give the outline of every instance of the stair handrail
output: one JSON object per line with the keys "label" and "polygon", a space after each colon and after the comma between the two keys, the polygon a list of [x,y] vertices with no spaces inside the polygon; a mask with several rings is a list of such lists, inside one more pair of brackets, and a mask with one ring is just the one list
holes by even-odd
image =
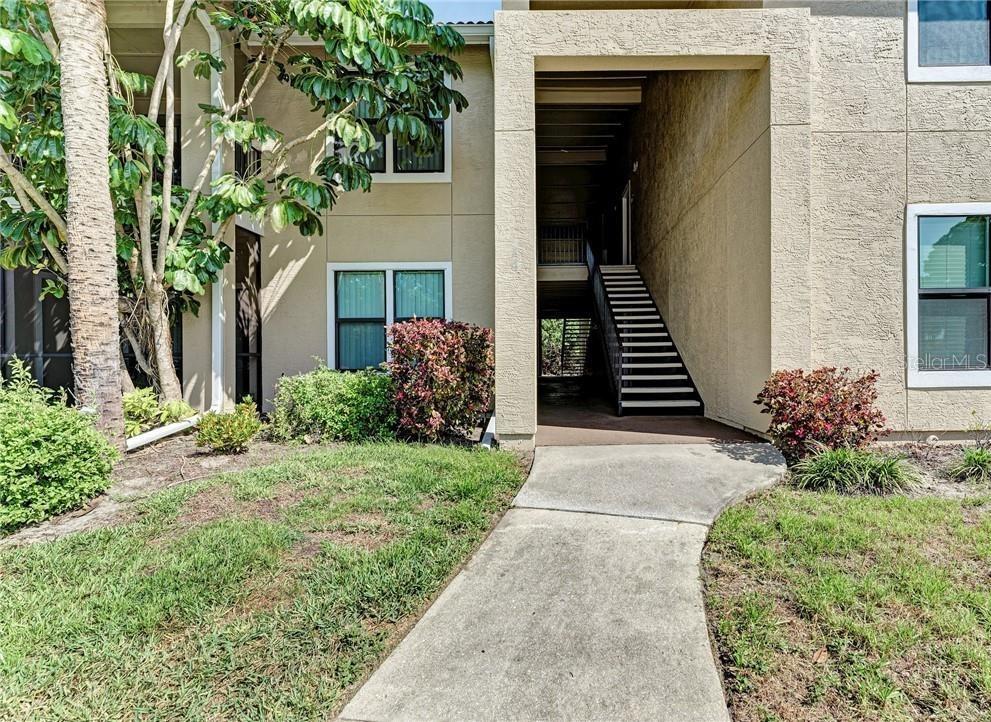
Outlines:
{"label": "stair handrail", "polygon": [[[605,345],[610,368],[609,381],[615,397],[617,412],[621,414],[622,410],[621,402],[622,386],[622,350],[616,318],[608,299],[601,269],[593,260],[589,262],[592,279],[594,304],[603,340]],[[589,247],[587,257],[593,258]]]}

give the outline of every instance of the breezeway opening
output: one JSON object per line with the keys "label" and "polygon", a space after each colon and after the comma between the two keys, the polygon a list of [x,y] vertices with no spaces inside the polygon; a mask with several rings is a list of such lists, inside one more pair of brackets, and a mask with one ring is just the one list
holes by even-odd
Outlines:
{"label": "breezeway opening", "polygon": [[[733,437],[724,427],[691,421],[690,415],[759,423],[751,399],[770,369],[771,243],[770,79],[768,67],[701,70],[589,70],[590,59],[583,59],[573,71],[561,66],[535,73],[535,143],[537,314],[541,374],[538,383],[537,445],[583,429],[633,431],[626,439],[654,436],[678,439],[680,427],[687,439]],[[562,320],[575,326],[559,351],[579,373],[548,375],[546,328]]]}

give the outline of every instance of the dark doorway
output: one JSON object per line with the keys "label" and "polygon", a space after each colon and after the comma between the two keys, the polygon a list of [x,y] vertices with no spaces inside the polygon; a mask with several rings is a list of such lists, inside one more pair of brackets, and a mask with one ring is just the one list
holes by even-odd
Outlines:
{"label": "dark doorway", "polygon": [[262,403],[262,322],[260,301],[261,275],[261,240],[259,235],[239,227],[236,229],[235,246],[236,341],[235,346],[236,369],[235,378],[235,396],[238,401],[249,396],[260,410]]}

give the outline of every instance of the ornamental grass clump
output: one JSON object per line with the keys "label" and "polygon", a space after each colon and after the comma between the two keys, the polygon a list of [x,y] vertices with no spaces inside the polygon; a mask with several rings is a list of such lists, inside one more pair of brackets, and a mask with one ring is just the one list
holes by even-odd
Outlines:
{"label": "ornamental grass clump", "polygon": [[767,432],[790,465],[819,449],[862,448],[887,433],[885,416],[876,406],[878,395],[876,386],[879,375],[876,371],[854,376],[849,368],[822,367],[808,372],[802,369],[776,371],[767,381],[755,402],[763,407],[761,412],[772,416]]}
{"label": "ornamental grass clump", "polygon": [[831,449],[820,445],[818,451],[801,459],[791,469],[793,485],[800,489],[850,494],[854,493],[877,495],[884,495],[906,490],[918,480],[918,473],[903,456],[883,454],[867,449],[858,449],[846,447]]}
{"label": "ornamental grass clump", "polygon": [[391,355],[389,367],[393,380],[395,408],[398,434],[407,438],[434,441],[447,437],[463,436],[474,428],[492,407],[494,382],[494,356],[492,330],[466,323],[440,320],[414,320],[392,325],[389,331]]}
{"label": "ornamental grass clump", "polygon": [[119,456],[118,452],[95,427],[93,417],[69,405],[64,397],[38,386],[23,363],[15,358],[10,365],[10,380],[0,379],[0,532],[8,532],[26,524],[37,522],[79,506],[109,487],[113,464]]}
{"label": "ornamental grass clump", "polygon": [[984,484],[991,483],[991,448],[983,446],[979,446],[965,449],[962,458],[948,470],[951,480]]}

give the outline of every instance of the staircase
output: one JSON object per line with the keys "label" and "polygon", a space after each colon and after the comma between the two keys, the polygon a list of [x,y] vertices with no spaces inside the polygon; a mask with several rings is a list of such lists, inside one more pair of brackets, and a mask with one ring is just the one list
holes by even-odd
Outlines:
{"label": "staircase", "polygon": [[612,338],[606,340],[612,361],[619,415],[631,413],[682,415],[701,415],[704,411],[703,403],[661,316],[636,267],[632,265],[598,266],[595,280],[597,302],[607,307],[599,309],[600,319],[605,320],[604,334],[611,332]]}
{"label": "staircase", "polygon": [[591,320],[586,318],[567,318],[563,320],[562,339],[561,376],[583,376],[586,372],[586,363],[588,348],[588,341],[591,328]]}

